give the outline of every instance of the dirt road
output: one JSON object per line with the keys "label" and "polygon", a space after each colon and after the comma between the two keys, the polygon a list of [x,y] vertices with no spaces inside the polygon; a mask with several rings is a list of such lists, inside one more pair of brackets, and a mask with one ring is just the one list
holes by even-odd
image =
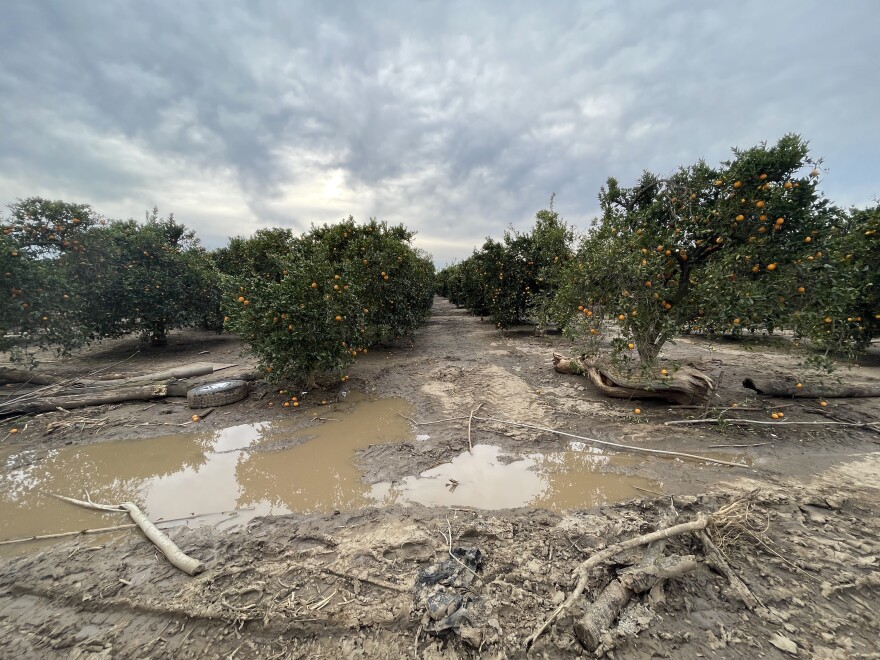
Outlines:
{"label": "dirt road", "polygon": [[[300,408],[282,407],[290,397],[259,383],[247,400],[219,409],[197,424],[181,400],[106,406],[71,415],[52,413],[31,419],[19,434],[5,440],[5,506],[13,507],[30,482],[59,463],[61,454],[190,434],[196,445],[181,466],[166,466],[163,484],[211,471],[224,428],[274,424],[275,433],[235,457],[239,506],[256,502],[240,475],[258,465],[271,483],[284,481],[283,457],[321,441],[321,430],[370,413],[369,400],[404,400],[410,420],[466,419],[403,429],[398,436],[353,445],[349,466],[358,473],[359,497],[379,493],[374,505],[347,508],[334,500],[303,513],[288,488],[259,493],[287,515],[256,519],[232,532],[213,525],[174,527],[168,532],[183,549],[206,563],[206,572],[191,579],[171,568],[142,536],[130,531],[49,545],[0,559],[0,654],[4,657],[420,657],[523,656],[525,638],[575,586],[574,568],[598,549],[653,529],[674,510],[678,521],[690,520],[756,489],[741,533],[722,535],[724,553],[762,605],[751,611],[738,600],[725,579],[701,561],[697,570],[631,602],[598,650],[624,657],[877,657],[880,541],[877,434],[863,427],[817,425],[729,426],[665,426],[663,422],[699,416],[703,411],[641,403],[638,417],[631,402],[604,400],[579,378],[552,372],[552,351],[575,352],[564,337],[501,332],[438,298],[428,325],[410,342],[371,351],[351,370],[349,383],[302,396]],[[729,415],[768,421],[769,410],[785,410],[785,421],[822,421],[813,402],[761,401],[739,385],[746,375],[799,369],[786,345],[760,340],[717,344],[686,337],[663,353],[667,361],[699,360],[721,384],[714,405],[762,409]],[[107,343],[45,368],[59,374],[81,373],[111,363],[118,372],[139,373],[197,360],[246,364],[233,337],[189,332],[172,335],[168,351],[139,346],[132,339]],[[571,627],[618,569],[640,559],[631,553],[593,571],[585,598],[539,638],[531,653],[548,657],[576,657],[584,652]],[[656,456],[596,452],[586,443],[531,429],[478,421],[470,432],[475,452],[468,452],[467,416],[480,403],[480,415],[643,447],[704,454],[741,464],[737,468]],[[846,419],[877,419],[877,402],[832,400],[830,410]],[[841,379],[878,378],[877,357],[871,356],[857,368],[836,372]],[[700,556],[699,541],[687,535],[670,542],[667,551]],[[136,500],[146,484],[135,470],[124,486]],[[371,421],[354,423],[369,440],[378,424]],[[448,558],[456,548],[474,576]],[[342,460],[320,451],[311,462]]]}

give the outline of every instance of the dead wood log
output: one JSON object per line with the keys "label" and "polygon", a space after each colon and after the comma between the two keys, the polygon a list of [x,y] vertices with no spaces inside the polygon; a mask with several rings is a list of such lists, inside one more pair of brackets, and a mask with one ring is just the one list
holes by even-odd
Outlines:
{"label": "dead wood log", "polygon": [[[851,398],[880,397],[880,383],[845,384],[801,382],[791,375],[779,378],[745,378],[742,387],[756,391],[760,395],[779,397],[802,398]],[[802,384],[799,389],[798,384]]]}
{"label": "dead wood log", "polygon": [[191,576],[201,573],[204,569],[202,562],[187,555],[178,548],[176,544],[146,517],[136,504],[129,502],[124,502],[120,504],[103,504],[80,500],[55,494],[50,494],[56,498],[86,508],[102,511],[119,512],[127,512],[133,521],[143,532],[147,537],[166,557],[174,566]]}
{"label": "dead wood log", "polygon": [[26,383],[38,385],[63,385],[75,387],[93,387],[104,388],[143,384],[161,381],[186,379],[210,374],[237,366],[236,364],[206,363],[202,362],[173,368],[151,373],[135,375],[108,374],[99,375],[94,378],[81,378],[49,375],[26,370],[7,367],[0,368],[0,383]]}
{"label": "dead wood log", "polygon": [[187,391],[193,385],[178,381],[172,381],[162,384],[157,384],[107,388],[75,394],[64,394],[54,395],[43,393],[39,396],[25,396],[0,404],[0,415],[25,414],[54,411],[61,407],[66,410],[129,401],[148,400],[173,396],[185,396]]}
{"label": "dead wood log", "polygon": [[13,383],[40,385],[51,385],[59,382],[61,378],[45,374],[41,374],[23,369],[19,369],[11,367],[2,367],[0,370],[0,384]]}
{"label": "dead wood log", "polygon": [[558,373],[584,375],[589,379],[601,394],[614,398],[633,399],[658,399],[672,403],[684,405],[706,400],[714,387],[712,379],[693,364],[688,364],[676,370],[663,380],[648,382],[638,382],[628,381],[587,360],[583,356],[575,358],[566,357],[554,352],[553,359],[554,368]]}
{"label": "dead wood log", "polygon": [[527,638],[525,644],[528,650],[535,641],[557,617],[572,606],[583,593],[587,585],[590,571],[601,563],[626,550],[637,547],[672,538],[679,535],[705,529],[710,522],[710,518],[704,514],[700,514],[695,520],[662,529],[614,544],[593,555],[578,566],[576,573],[578,580],[574,590],[558,608],[539,626]]}
{"label": "dead wood log", "polygon": [[697,568],[699,564],[694,556],[661,556],[647,558],[639,566],[624,570],[622,575],[610,583],[588,609],[584,615],[574,626],[575,635],[584,647],[591,652],[597,649],[601,641],[602,633],[610,628],[623,609],[636,594],[648,591],[656,585],[665,581],[685,574]]}

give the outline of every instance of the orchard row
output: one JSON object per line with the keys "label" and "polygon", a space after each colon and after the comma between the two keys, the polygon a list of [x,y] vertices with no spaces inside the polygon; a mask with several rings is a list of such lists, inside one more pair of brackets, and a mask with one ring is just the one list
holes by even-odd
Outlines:
{"label": "orchard row", "polygon": [[312,383],[322,374],[338,376],[374,342],[410,335],[428,316],[433,295],[434,271],[430,258],[411,247],[412,234],[406,228],[373,221],[359,225],[351,218],[337,225],[317,227],[299,237],[286,229],[259,230],[252,238],[233,237],[227,247],[207,252],[191,230],[154,210],[143,222],[104,220],[88,206],[33,198],[14,203],[0,233],[0,271],[7,294],[0,296],[0,350],[19,360],[32,361],[34,348],[53,349],[62,354],[96,340],[137,333],[157,345],[164,344],[170,329],[193,326],[239,333],[271,379],[291,383]]}
{"label": "orchard row", "polygon": [[701,161],[663,178],[647,172],[629,189],[611,178],[599,194],[602,216],[576,244],[573,231],[552,211],[539,212],[534,230],[527,234],[507,233],[502,243],[490,239],[469,258],[438,273],[438,289],[452,301],[505,326],[527,317],[541,323],[552,321],[583,342],[588,353],[596,351],[601,339],[611,339],[616,352],[636,351],[643,362],[652,364],[664,343],[681,332],[720,333],[789,330],[822,350],[853,354],[880,334],[880,208],[841,210],[821,195],[819,162],[811,161],[806,143],[796,135],[786,135],[774,145],[734,151],[732,159],[714,168]]}

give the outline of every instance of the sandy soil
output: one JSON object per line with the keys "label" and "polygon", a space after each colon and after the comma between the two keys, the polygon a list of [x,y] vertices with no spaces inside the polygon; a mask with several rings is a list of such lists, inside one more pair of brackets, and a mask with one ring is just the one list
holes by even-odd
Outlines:
{"label": "sandy soil", "polygon": [[[880,586],[877,557],[880,552],[878,433],[864,427],[817,424],[738,427],[716,425],[664,426],[665,421],[698,416],[703,412],[641,402],[642,415],[632,415],[633,403],[603,399],[578,377],[555,374],[550,363],[553,351],[576,352],[561,336],[535,337],[526,331],[502,333],[438,298],[432,319],[412,342],[372,351],[352,369],[346,387],[373,397],[401,397],[411,403],[416,421],[464,416],[479,403],[487,416],[553,428],[594,438],[675,451],[700,452],[749,464],[737,469],[658,457],[629,461],[615,469],[654,480],[662,493],[564,514],[534,509],[483,511],[479,501],[451,509],[399,505],[333,514],[296,514],[252,521],[246,529],[229,532],[210,527],[176,528],[169,533],[185,551],[205,561],[208,570],[192,579],[176,571],[137,533],[60,543],[24,556],[0,559],[0,655],[6,657],[387,657],[525,656],[524,639],[575,586],[574,568],[600,547],[655,529],[660,519],[692,520],[754,490],[749,520],[753,532],[718,536],[731,563],[762,605],[750,611],[735,597],[726,580],[702,563],[694,573],[666,583],[665,593],[635,597],[598,651],[617,657],[878,657]],[[77,412],[75,419],[60,412],[14,422],[22,432],[3,441],[29,447],[34,462],[58,447],[155,436],[300,416],[302,426],[321,423],[309,414],[322,400],[337,401],[340,387],[310,394],[296,413],[282,407],[276,389],[258,382],[247,400],[218,409],[196,425],[183,399],[107,406]],[[716,343],[685,337],[664,351],[666,361],[698,361],[721,383],[714,404],[766,409],[732,414],[742,418],[769,420],[767,410],[785,410],[785,421],[821,422],[815,403],[760,399],[740,386],[744,376],[777,372],[803,374],[785,342],[769,339]],[[80,374],[105,365],[120,373],[141,373],[197,361],[248,364],[235,338],[195,332],[174,333],[166,349],[145,348],[132,339],[106,343],[44,368],[56,374]],[[448,460],[467,449],[466,421],[430,426],[431,441],[379,444],[359,450],[354,459],[366,482],[395,482]],[[585,597],[540,638],[530,653],[548,658],[587,655],[571,631],[573,623],[619,569],[640,559],[629,552],[593,571]],[[552,433],[477,423],[472,442],[493,444],[513,453],[559,452],[569,443]],[[880,402],[867,399],[832,401],[827,410],[846,420],[867,421],[880,418]],[[880,360],[874,350],[858,367],[838,370],[833,378],[864,381],[880,378]],[[449,560],[448,547],[481,551],[478,580]],[[466,619],[451,622],[437,614],[438,595],[462,604]],[[690,535],[672,541],[666,551],[701,556],[700,544]],[[424,585],[437,571],[450,573],[437,586]]]}

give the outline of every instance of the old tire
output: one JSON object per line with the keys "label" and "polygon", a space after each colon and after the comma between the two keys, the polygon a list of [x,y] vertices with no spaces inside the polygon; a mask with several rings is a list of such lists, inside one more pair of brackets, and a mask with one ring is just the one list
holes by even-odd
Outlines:
{"label": "old tire", "polygon": [[226,380],[197,387],[187,391],[188,406],[193,409],[199,409],[227,405],[241,400],[247,397],[249,390],[248,382],[244,380]]}

